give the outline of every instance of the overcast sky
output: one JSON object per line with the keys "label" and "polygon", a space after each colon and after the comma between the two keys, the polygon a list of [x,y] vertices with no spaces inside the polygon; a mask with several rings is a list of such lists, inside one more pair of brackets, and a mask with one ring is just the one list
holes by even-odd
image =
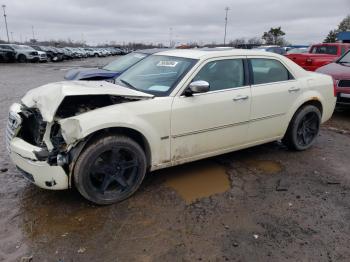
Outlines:
{"label": "overcast sky", "polygon": [[[256,36],[261,37],[262,33],[272,27],[281,26],[286,35],[286,40],[295,44],[307,44],[322,41],[330,30],[335,28],[344,17],[350,13],[350,0],[293,0],[289,1],[275,0],[171,0],[75,0],[0,0],[0,4],[7,4],[7,10],[9,31],[13,33],[14,40],[20,40],[21,35],[23,40],[32,38],[32,24],[34,27],[35,37],[40,40],[61,39],[71,39],[75,41],[83,39],[89,44],[94,44],[111,41],[119,43],[133,41],[138,42],[169,43],[170,32],[169,28],[173,28],[173,40],[179,43],[186,43],[192,41],[200,43],[223,42],[225,7],[230,7],[228,19],[227,40],[244,37],[248,38]],[[0,39],[5,39],[6,34],[2,15],[0,21]]]}

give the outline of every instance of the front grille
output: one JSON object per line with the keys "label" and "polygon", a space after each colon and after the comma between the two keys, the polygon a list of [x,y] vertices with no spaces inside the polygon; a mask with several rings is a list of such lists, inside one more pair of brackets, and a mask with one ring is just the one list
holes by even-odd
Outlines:
{"label": "front grille", "polygon": [[350,80],[339,80],[338,85],[338,87],[350,87]]}
{"label": "front grille", "polygon": [[41,54],[40,57],[45,58],[46,58],[46,54]]}
{"label": "front grille", "polygon": [[6,131],[6,147],[9,153],[10,153],[10,145],[11,141],[13,138],[18,132],[21,126],[22,120],[18,113],[12,112],[10,112],[9,115]]}
{"label": "front grille", "polygon": [[25,141],[33,145],[41,147],[44,146],[43,137],[46,130],[46,122],[44,122],[40,113],[39,110],[31,108],[24,108],[21,113],[22,119],[22,123],[21,128],[18,134],[19,137]]}

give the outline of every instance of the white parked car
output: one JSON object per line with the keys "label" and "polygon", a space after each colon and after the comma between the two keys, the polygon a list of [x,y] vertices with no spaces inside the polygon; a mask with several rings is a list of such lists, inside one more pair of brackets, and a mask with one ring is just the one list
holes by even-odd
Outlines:
{"label": "white parked car", "polygon": [[198,50],[170,50],[151,55],[118,77],[115,83],[79,81],[52,83],[29,91],[19,103],[11,106],[7,131],[7,144],[12,160],[29,180],[40,187],[53,190],[66,189],[74,185],[85,198],[98,204],[108,204],[126,199],[137,190],[147,172],[225,153],[281,139],[290,149],[305,150],[313,144],[319,132],[320,124],[331,118],[336,102],[332,77],[306,71],[285,57],[269,52],[242,50],[205,51]]}

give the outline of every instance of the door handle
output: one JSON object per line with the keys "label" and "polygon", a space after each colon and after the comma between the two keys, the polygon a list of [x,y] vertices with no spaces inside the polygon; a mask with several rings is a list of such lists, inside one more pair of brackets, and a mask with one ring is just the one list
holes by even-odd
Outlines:
{"label": "door handle", "polygon": [[242,96],[244,95],[240,95],[236,96],[234,99],[233,97],[233,101],[238,101],[247,100],[249,98],[248,95]]}
{"label": "door handle", "polygon": [[288,92],[291,93],[300,91],[300,88],[296,87],[292,87],[288,89]]}

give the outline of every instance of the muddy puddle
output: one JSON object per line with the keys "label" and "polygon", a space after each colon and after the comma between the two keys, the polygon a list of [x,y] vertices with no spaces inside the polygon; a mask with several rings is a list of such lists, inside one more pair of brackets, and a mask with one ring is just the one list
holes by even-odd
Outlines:
{"label": "muddy puddle", "polygon": [[165,184],[169,187],[174,189],[184,200],[188,204],[205,197],[208,197],[215,194],[226,192],[230,187],[230,183],[224,166],[218,164],[213,161],[207,161],[201,161],[179,166],[162,171],[166,177],[166,181]]}
{"label": "muddy puddle", "polygon": [[243,162],[248,166],[246,167],[248,167],[260,170],[261,171],[264,173],[271,174],[275,174],[280,172],[283,170],[283,166],[278,162],[269,160],[247,160]]}

